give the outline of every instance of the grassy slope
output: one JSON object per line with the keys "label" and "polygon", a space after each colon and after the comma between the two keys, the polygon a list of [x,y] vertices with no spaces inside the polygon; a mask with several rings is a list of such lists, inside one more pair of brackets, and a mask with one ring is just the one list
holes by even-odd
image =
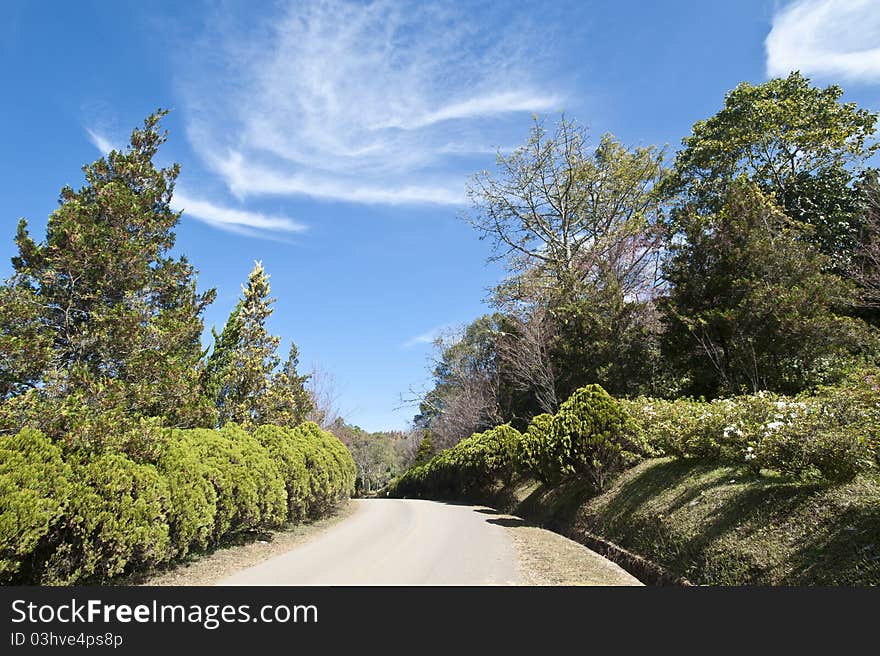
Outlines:
{"label": "grassy slope", "polygon": [[575,537],[590,533],[647,558],[698,584],[757,584],[880,585],[880,476],[862,477],[848,484],[833,486],[799,482],[781,478],[744,476],[742,470],[659,459],[648,461],[621,475],[606,492],[593,498],[584,482],[572,481],[551,489],[519,487],[514,511]]}

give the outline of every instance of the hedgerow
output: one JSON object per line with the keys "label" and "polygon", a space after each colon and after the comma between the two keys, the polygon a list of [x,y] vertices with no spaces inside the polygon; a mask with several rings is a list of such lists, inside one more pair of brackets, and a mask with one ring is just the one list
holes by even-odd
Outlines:
{"label": "hedgerow", "polygon": [[153,465],[136,463],[124,455],[108,453],[73,463],[71,484],[68,492],[67,505],[56,542],[57,546],[41,569],[41,583],[69,585],[81,581],[95,580],[102,581],[138,566],[150,566],[167,560],[171,553],[167,518],[169,493],[166,481]]}
{"label": "hedgerow", "polygon": [[791,397],[764,392],[708,402],[690,399],[671,400],[644,398],[615,400],[596,384],[577,390],[554,415],[542,414],[534,417],[525,433],[497,445],[492,440],[498,430],[513,431],[508,425],[471,436],[422,465],[411,468],[389,487],[389,495],[446,498],[467,498],[518,471],[553,486],[571,475],[587,476],[596,491],[602,490],[613,475],[647,457],[668,456],[708,463],[740,466],[757,476],[768,470],[787,475],[842,483],[880,466],[880,375],[873,369],[855,371],[842,384]]}
{"label": "hedgerow", "polygon": [[638,461],[646,450],[636,431],[632,429],[629,414],[600,385],[590,385],[578,390],[560,406],[558,413],[550,419],[541,415],[529,429],[530,434],[522,456],[522,465],[546,484],[555,484],[567,476],[577,474],[587,475],[597,490],[602,490],[607,479],[621,469]]}
{"label": "hedgerow", "polygon": [[426,464],[411,469],[394,484],[394,493],[401,496],[421,496],[446,498],[465,497],[482,492],[497,480],[508,480],[515,470],[516,456],[522,436],[517,430],[508,425],[502,425],[484,432],[473,435],[449,449],[442,451]]}
{"label": "hedgerow", "polygon": [[265,425],[257,428],[254,432],[254,436],[267,450],[279,469],[285,484],[287,495],[287,516],[289,520],[297,520],[308,516],[310,509],[310,474],[306,464],[305,446],[293,435],[291,430],[279,426]]}
{"label": "hedgerow", "polygon": [[55,443],[40,431],[27,427],[13,434],[0,435],[0,582],[58,584],[105,581],[119,575],[183,557],[191,551],[209,548],[237,533],[279,527],[286,521],[318,516],[354,492],[355,465],[348,451],[333,435],[310,423],[294,429],[262,425],[252,435],[231,423],[220,429],[162,430],[161,442],[153,446],[154,462],[139,462],[111,449],[92,451]]}
{"label": "hedgerow", "polygon": [[17,434],[0,436],[0,581],[9,582],[28,577],[34,566],[34,556],[45,550],[46,542],[64,515],[71,475],[70,467],[63,460],[61,450],[39,431],[25,428]]}
{"label": "hedgerow", "polygon": [[673,401],[641,398],[624,402],[638,429],[657,454],[721,464],[742,465],[756,475],[766,469],[794,476],[839,481],[850,480],[860,473],[874,469],[880,461],[877,436],[880,407],[876,387],[852,385],[822,390],[821,394],[803,395],[792,398],[761,392],[756,394],[706,402],[680,399]]}
{"label": "hedgerow", "polygon": [[288,431],[291,437],[302,451],[306,468],[309,473],[309,492],[306,505],[309,516],[319,515],[354,493],[356,467],[350,454],[338,439],[312,422],[306,422]]}

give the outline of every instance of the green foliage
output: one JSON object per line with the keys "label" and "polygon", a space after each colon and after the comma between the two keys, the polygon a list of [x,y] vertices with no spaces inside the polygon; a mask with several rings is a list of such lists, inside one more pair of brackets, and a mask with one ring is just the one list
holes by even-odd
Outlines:
{"label": "green foliage", "polygon": [[436,452],[432,441],[430,429],[426,429],[424,435],[420,441],[413,465],[418,466],[425,464],[432,459]]}
{"label": "green foliage", "polygon": [[214,480],[222,480],[214,462],[205,460],[201,449],[196,446],[200,437],[210,442],[214,432],[204,429],[174,430],[166,441],[164,450],[158,462],[158,468],[167,480],[169,488],[169,507],[168,514],[169,532],[173,556],[182,558],[192,550],[202,550],[215,543],[219,496]]}
{"label": "green foliage", "polygon": [[191,551],[213,547],[235,533],[279,527],[286,521],[318,516],[354,492],[355,465],[346,449],[335,437],[311,423],[297,429],[261,425],[252,436],[232,423],[221,429],[164,429],[156,464],[141,463],[109,450],[98,454],[84,450],[68,452],[66,460],[61,449],[39,431],[27,428],[15,434],[0,436],[0,582],[63,584],[106,581],[123,573],[183,557]]}
{"label": "green foliage", "polygon": [[553,485],[569,475],[580,474],[587,476],[598,491],[603,489],[608,478],[623,468],[636,462],[645,449],[630,428],[630,419],[621,405],[598,385],[591,385],[577,391],[561,405],[559,412],[549,422],[545,416],[531,427],[532,433],[523,465],[544,482]]}
{"label": "green foliage", "polygon": [[516,451],[516,462],[518,467],[524,470],[529,470],[529,463],[537,462],[543,450],[543,444],[546,440],[551,429],[554,416],[548,413],[544,413],[534,416],[519,442]]}
{"label": "green foliage", "polygon": [[452,448],[442,451],[426,464],[411,468],[393,485],[392,494],[399,496],[419,496],[449,498],[466,498],[484,494],[498,480],[509,480],[515,470],[516,455],[521,435],[517,430],[506,424],[484,432],[472,435]]}
{"label": "green foliage", "polygon": [[715,400],[708,402],[680,399],[673,401],[641,398],[625,402],[641,436],[648,442],[655,454],[742,467],[757,475],[764,469],[798,477],[845,481],[876,468],[880,454],[878,447],[878,395],[875,374],[861,372],[843,386],[825,389],[819,394],[804,394],[794,398],[765,393]]}
{"label": "green foliage", "polygon": [[268,451],[271,458],[276,464],[285,483],[287,494],[287,518],[292,521],[299,520],[309,516],[311,498],[310,475],[306,462],[305,445],[294,435],[293,431],[280,426],[264,425],[254,430],[254,436]]}
{"label": "green foliage", "polygon": [[136,463],[121,454],[106,454],[90,459],[76,459],[72,464],[73,471],[65,514],[54,541],[55,549],[44,563],[39,564],[40,580],[45,583],[66,585],[85,580],[105,581],[136,566],[151,566],[169,559],[171,547],[167,519],[169,492],[167,482],[154,466]]}
{"label": "green foliage", "polygon": [[[727,94],[723,109],[713,117],[695,124],[691,135],[682,140],[684,147],[677,155],[673,174],[667,182],[668,188],[684,192],[686,202],[710,213],[718,210],[735,179],[744,174],[781,202],[788,197],[786,207],[810,214],[809,202],[822,200],[813,196],[806,177],[832,175],[850,166],[860,166],[879,148],[873,135],[878,114],[857,107],[854,103],[841,103],[842,89],[836,85],[818,89],[799,73],[795,72],[785,78],[774,79],[759,85],[743,83]],[[813,190],[824,194],[821,184]],[[797,188],[803,193],[791,193]]]}
{"label": "green foliage", "polygon": [[0,432],[16,432],[26,427],[37,428],[52,438],[67,451],[96,453],[109,452],[122,452],[138,462],[154,462],[163,448],[163,441],[169,430],[163,428],[163,418],[140,416],[127,412],[124,403],[125,387],[120,381],[105,381],[93,387],[89,392],[75,391],[63,396],[34,389],[0,403]]}
{"label": "green foliage", "polygon": [[269,423],[292,427],[302,422],[311,409],[311,402],[304,387],[307,377],[297,374],[298,354],[296,346],[292,344],[289,356],[283,368],[279,371],[280,360],[276,352],[280,339],[269,334],[265,324],[271,313],[275,299],[269,297],[270,292],[269,277],[258,261],[249,275],[247,283],[243,288],[243,296],[234,309],[220,334],[214,333],[215,345],[204,370],[203,385],[216,406],[221,426],[228,422],[235,422],[247,428]]}
{"label": "green foliage", "polygon": [[[170,206],[178,165],[158,170],[152,162],[167,135],[158,128],[164,110],[147,118],[142,129],[132,132],[130,149],[114,152],[84,168],[86,184],[78,190],[66,186],[60,193],[60,205],[49,218],[44,243],[30,238],[25,220],[20,221],[16,237],[18,252],[13,259],[14,274],[0,295],[4,300],[0,321],[0,394],[7,395],[38,387],[42,395],[59,398],[73,393],[98,412],[111,409],[110,402],[133,416],[162,417],[175,425],[210,424],[213,420],[198,386],[197,366],[201,356],[202,312],[214,297],[213,289],[203,294],[196,293],[195,271],[185,258],[170,258],[180,214]],[[109,384],[117,386],[112,398],[103,392]]]}
{"label": "green foliage", "polygon": [[320,515],[354,493],[357,470],[350,453],[338,439],[312,422],[306,422],[289,431],[290,436],[302,451],[309,474],[309,493],[307,507],[310,516]]}
{"label": "green foliage", "polygon": [[269,453],[256,439],[233,424],[220,430],[200,429],[174,431],[171,442],[180,442],[176,448],[185,450],[200,463],[197,471],[212,484],[216,495],[216,510],[210,542],[216,542],[233,533],[281,525],[287,515],[286,488],[276,465]]}
{"label": "green foliage", "polygon": [[44,554],[48,542],[64,514],[69,493],[70,467],[63,461],[60,449],[38,430],[25,429],[16,434],[0,436],[0,582],[7,583],[27,580],[37,564],[35,560]]}
{"label": "green foliage", "polygon": [[663,305],[666,326],[664,350],[685,381],[685,391],[697,396],[710,397],[762,390],[794,393],[813,385],[834,380],[857,353],[876,351],[876,336],[863,321],[844,316],[841,310],[855,301],[854,287],[828,271],[828,259],[798,238],[802,230],[752,184],[741,181],[732,187],[727,203],[720,213],[706,218],[695,218],[688,226],[686,240],[671,246],[665,274],[672,287]]}

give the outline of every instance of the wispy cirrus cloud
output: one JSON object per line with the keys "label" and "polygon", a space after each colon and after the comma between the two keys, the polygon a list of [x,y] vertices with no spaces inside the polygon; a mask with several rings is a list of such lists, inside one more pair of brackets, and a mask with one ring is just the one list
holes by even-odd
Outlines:
{"label": "wispy cirrus cloud", "polygon": [[219,205],[209,201],[193,198],[176,189],[171,205],[177,211],[181,211],[186,215],[218,228],[233,232],[255,236],[265,236],[261,231],[275,233],[279,232],[296,233],[307,230],[306,226],[291,219],[283,216],[267,214]]}
{"label": "wispy cirrus cloud", "polygon": [[92,129],[86,127],[86,132],[90,141],[98,151],[105,155],[106,155],[116,148],[112,141],[103,135]]}
{"label": "wispy cirrus cloud", "polygon": [[538,81],[536,48],[526,42],[522,29],[482,30],[452,3],[353,2],[334,0],[289,3],[269,22],[244,28],[215,25],[189,66],[189,72],[181,82],[188,114],[188,135],[196,152],[238,198],[259,195],[301,196],[361,203],[413,203],[458,204],[464,202],[462,160],[483,154],[508,138],[501,128],[506,120],[521,114],[558,110],[563,96]]}
{"label": "wispy cirrus cloud", "polygon": [[876,0],[796,0],[784,6],[774,15],[771,30],[766,39],[767,69],[768,76],[783,76],[795,69],[809,75],[833,77],[855,82],[880,83],[880,8]]}
{"label": "wispy cirrus cloud", "polygon": [[463,327],[450,324],[444,324],[435,327],[425,332],[412,337],[404,342],[400,347],[406,349],[421,345],[433,344],[439,340],[444,344],[451,344],[460,338],[463,331]]}
{"label": "wispy cirrus cloud", "polygon": [[[182,211],[185,215],[222,230],[248,236],[266,238],[277,238],[278,233],[297,233],[306,230],[306,226],[287,217],[262,213],[239,208],[230,207],[194,197],[177,188],[174,193],[170,206],[176,211]],[[94,129],[86,128],[88,138],[98,151],[105,155],[112,151],[121,149],[112,139]]]}

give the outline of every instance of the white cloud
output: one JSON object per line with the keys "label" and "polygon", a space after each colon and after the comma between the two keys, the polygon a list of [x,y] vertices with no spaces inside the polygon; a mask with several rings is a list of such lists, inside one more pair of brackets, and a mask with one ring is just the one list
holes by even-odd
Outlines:
{"label": "white cloud", "polygon": [[183,211],[185,216],[190,216],[215,227],[253,236],[260,236],[255,231],[263,231],[295,233],[305,231],[307,227],[286,217],[221,206],[208,201],[193,198],[176,190],[171,204],[175,211]]}
{"label": "white cloud", "polygon": [[512,116],[560,109],[561,95],[536,82],[539,51],[520,30],[480,26],[452,3],[314,1],[291,3],[268,23],[228,27],[214,26],[201,47],[189,52],[188,73],[181,82],[186,100],[188,137],[197,153],[239,199],[254,195],[306,196],[362,203],[463,203],[465,175],[474,167],[459,170],[461,158],[474,157],[510,140],[504,122]]}
{"label": "white cloud", "polygon": [[410,348],[419,345],[431,344],[434,343],[447,327],[445,326],[439,326],[419,335],[414,336],[402,344],[402,348]]}
{"label": "white cloud", "polygon": [[[217,228],[238,234],[255,237],[273,237],[273,233],[294,233],[306,230],[306,226],[289,218],[220,205],[190,196],[176,188],[170,205],[176,211],[183,211],[185,215]],[[93,129],[87,128],[86,131],[91,142],[102,154],[108,154],[111,150],[118,149],[111,139]]]}
{"label": "white cloud", "polygon": [[104,155],[109,154],[112,150],[117,149],[110,139],[92,129],[87,128],[86,131],[89,139],[96,149]]}
{"label": "white cloud", "polygon": [[805,74],[823,77],[832,77],[850,81],[873,83],[880,82],[880,7],[877,0],[797,0],[786,5],[774,15],[772,28],[766,39],[768,76],[783,76],[798,69]]}
{"label": "white cloud", "polygon": [[443,324],[411,338],[404,342],[401,347],[407,349],[419,345],[434,344],[439,338],[444,345],[450,345],[460,339],[463,333],[464,326],[454,326],[450,324]]}

